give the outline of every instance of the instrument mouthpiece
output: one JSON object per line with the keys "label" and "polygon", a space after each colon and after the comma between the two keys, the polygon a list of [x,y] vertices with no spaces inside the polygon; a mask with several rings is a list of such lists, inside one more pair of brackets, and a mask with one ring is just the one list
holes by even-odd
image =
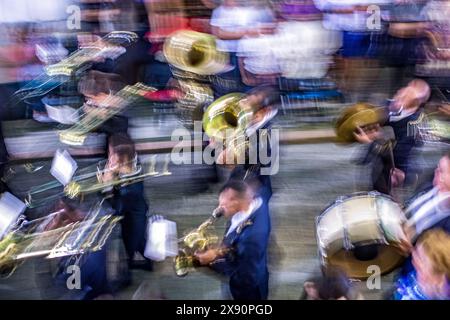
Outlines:
{"label": "instrument mouthpiece", "polygon": [[213,211],[212,216],[215,218],[220,218],[224,213],[224,209],[222,207],[218,207]]}

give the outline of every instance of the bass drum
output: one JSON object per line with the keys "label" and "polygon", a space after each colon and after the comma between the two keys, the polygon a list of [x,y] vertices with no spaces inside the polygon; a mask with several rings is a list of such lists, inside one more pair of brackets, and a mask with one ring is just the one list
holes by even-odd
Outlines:
{"label": "bass drum", "polygon": [[402,228],[402,223],[407,220],[401,207],[388,196],[375,192],[363,192],[340,197],[316,219],[316,233],[321,261],[324,267],[331,265],[345,271],[350,278],[366,279],[378,268],[383,275],[397,268],[404,259],[396,245],[404,236]]}

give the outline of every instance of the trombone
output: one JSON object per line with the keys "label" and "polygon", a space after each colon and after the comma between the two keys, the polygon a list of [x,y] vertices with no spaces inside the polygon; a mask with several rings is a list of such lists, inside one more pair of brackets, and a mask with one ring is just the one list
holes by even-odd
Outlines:
{"label": "trombone", "polygon": [[60,141],[66,144],[73,145],[83,145],[88,133],[115,115],[121,112],[132,103],[136,101],[142,96],[149,92],[154,92],[158,89],[137,82],[135,85],[125,87],[115,94],[109,96],[103,100],[100,106],[95,107],[84,114],[78,122],[71,127],[65,130],[61,130],[59,133]]}
{"label": "trombone", "polygon": [[153,155],[148,163],[146,162],[148,169],[144,171],[144,165],[137,163],[137,157],[131,161],[134,169],[133,173],[116,177],[113,181],[103,181],[102,176],[110,171],[106,166],[106,159],[97,163],[96,171],[93,171],[91,167],[84,169],[92,171],[74,177],[71,182],[66,185],[62,191],[53,194],[49,196],[45,195],[44,192],[61,187],[60,183],[56,181],[50,182],[34,188],[29,191],[24,201],[29,208],[33,208],[38,207],[52,200],[58,199],[64,196],[71,198],[82,197],[88,194],[102,191],[106,191],[118,185],[123,186],[142,181],[151,177],[155,178],[160,177],[167,176],[172,174],[169,169],[170,155],[166,155],[164,164],[161,172],[156,171],[156,165],[157,155]]}
{"label": "trombone", "polygon": [[69,81],[73,77],[81,74],[91,67],[92,62],[104,58],[108,58],[115,59],[126,51],[125,47],[137,41],[138,37],[136,33],[125,31],[113,31],[94,43],[89,47],[84,47],[77,50],[66,58],[55,64],[47,66],[44,73],[39,76],[35,79],[31,81],[22,88],[15,92],[9,104],[14,105],[20,101],[31,98],[43,96],[52,90]]}
{"label": "trombone", "polygon": [[5,236],[0,242],[0,273],[9,277],[26,259],[36,257],[45,257],[49,259],[82,254],[89,252],[94,252],[102,249],[114,228],[122,218],[109,213],[101,216],[101,210],[105,197],[92,208],[84,219],[51,229],[49,227],[54,218],[63,212],[63,210],[58,211],[41,218],[30,221],[21,221],[16,228]]}

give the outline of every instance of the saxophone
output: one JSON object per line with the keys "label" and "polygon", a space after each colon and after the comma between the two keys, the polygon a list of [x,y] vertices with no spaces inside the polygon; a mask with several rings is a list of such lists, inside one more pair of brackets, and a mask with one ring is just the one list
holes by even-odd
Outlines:
{"label": "saxophone", "polygon": [[195,251],[204,251],[218,243],[218,236],[213,233],[213,224],[224,214],[223,208],[219,207],[213,211],[211,216],[198,227],[190,232],[178,241],[179,243],[179,250],[177,255],[174,260],[174,269],[178,277],[186,276],[191,268],[199,266],[198,262],[195,256]]}

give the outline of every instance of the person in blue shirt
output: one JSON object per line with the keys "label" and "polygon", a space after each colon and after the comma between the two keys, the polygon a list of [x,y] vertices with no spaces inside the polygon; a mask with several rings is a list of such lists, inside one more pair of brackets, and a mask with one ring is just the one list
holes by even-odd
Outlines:
{"label": "person in blue shirt", "polygon": [[269,274],[267,264],[267,248],[271,227],[268,204],[259,197],[255,197],[252,188],[245,183],[237,180],[230,180],[221,189],[219,197],[219,207],[223,208],[224,216],[229,221],[220,248],[212,248],[196,254],[200,265],[207,265],[217,272],[223,274],[229,278],[229,290],[234,300],[266,300],[268,296],[268,286]]}
{"label": "person in blue shirt", "polygon": [[419,238],[412,252],[412,263],[413,267],[411,271],[401,277],[397,280],[393,297],[394,300],[450,300],[450,235],[442,229],[435,228],[426,232]]}

